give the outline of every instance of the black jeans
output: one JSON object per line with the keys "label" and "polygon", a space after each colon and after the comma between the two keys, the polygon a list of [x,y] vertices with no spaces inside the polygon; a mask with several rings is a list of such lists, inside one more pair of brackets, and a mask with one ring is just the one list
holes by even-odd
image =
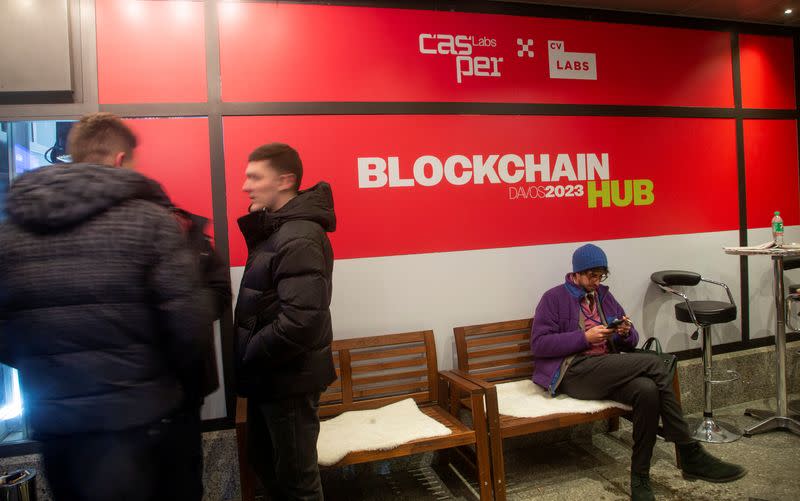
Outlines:
{"label": "black jeans", "polygon": [[122,431],[80,434],[44,440],[42,446],[44,472],[56,501],[171,501],[175,500],[198,501],[202,498],[202,455],[199,413],[191,411],[175,415],[150,425]]}
{"label": "black jeans", "polygon": [[632,353],[592,356],[579,355],[573,360],[559,386],[558,390],[574,398],[583,399],[610,399],[633,407],[633,437],[634,441],[631,468],[633,473],[648,474],[660,416],[662,421],[666,440],[681,444],[693,442],[680,406],[674,394],[671,378],[659,358],[648,354]]}
{"label": "black jeans", "polygon": [[258,402],[248,398],[248,454],[251,465],[260,478],[270,499],[277,501],[291,500],[306,501],[316,501],[324,499],[317,460],[317,440],[319,433],[319,422],[318,411],[320,392],[315,392],[272,401]]}
{"label": "black jeans", "polygon": [[166,466],[170,476],[169,485],[163,485],[159,487],[159,499],[173,499],[179,501],[201,501],[203,497],[203,457],[201,420],[199,407],[195,407],[175,417],[173,423],[175,429],[169,436],[168,450],[166,457],[171,459],[171,463]]}

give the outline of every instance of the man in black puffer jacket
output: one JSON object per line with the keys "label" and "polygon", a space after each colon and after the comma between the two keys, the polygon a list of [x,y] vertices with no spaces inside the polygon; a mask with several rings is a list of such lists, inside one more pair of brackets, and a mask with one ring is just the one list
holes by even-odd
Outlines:
{"label": "man in black puffer jacket", "polygon": [[274,143],[259,147],[250,155],[243,189],[251,199],[250,214],[239,219],[238,223],[247,243],[248,255],[236,307],[237,392],[248,399],[248,419],[249,459],[273,500],[321,500],[323,496],[317,462],[316,444],[319,431],[318,405],[321,392],[336,379],[331,349],[332,335],[330,309],[332,290],[333,251],[326,233],[334,231],[336,222],[330,185],[322,182],[305,191],[298,191],[302,177],[302,164],[296,151],[286,144]]}
{"label": "man in black puffer jacket", "polygon": [[19,369],[29,421],[35,439],[42,441],[45,471],[56,500],[153,500],[168,478],[170,462],[177,460],[171,448],[186,392],[182,382],[200,379],[196,372],[210,348],[212,339],[201,334],[207,324],[207,296],[199,286],[196,262],[170,209],[171,204],[157,183],[125,167],[131,167],[137,139],[119,119],[106,113],[86,116],[70,131],[69,150],[77,164],[48,166],[23,175],[11,186],[7,200],[8,219],[0,228],[0,360]]}

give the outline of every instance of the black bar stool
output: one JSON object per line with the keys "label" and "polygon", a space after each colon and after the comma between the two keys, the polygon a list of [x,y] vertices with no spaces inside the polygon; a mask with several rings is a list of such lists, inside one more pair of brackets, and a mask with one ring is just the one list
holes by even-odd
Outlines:
{"label": "black bar stool", "polygon": [[[676,270],[666,270],[653,273],[650,279],[665,292],[669,292],[682,298],[683,302],[675,304],[675,313],[678,321],[695,324],[698,329],[691,337],[697,339],[699,330],[702,335],[702,352],[704,371],[704,397],[705,401],[703,418],[696,424],[690,419],[690,432],[695,439],[706,442],[715,443],[732,442],[741,437],[741,433],[729,425],[719,423],[713,417],[711,397],[711,385],[739,380],[739,374],[734,371],[726,371],[725,378],[712,374],[712,341],[710,331],[710,325],[725,323],[735,320],[737,316],[737,309],[729,288],[723,283],[704,278],[699,274],[693,272]],[[674,286],[697,286],[701,281],[714,284],[723,287],[727,293],[729,302],[705,300],[689,300],[686,294],[672,288]]]}

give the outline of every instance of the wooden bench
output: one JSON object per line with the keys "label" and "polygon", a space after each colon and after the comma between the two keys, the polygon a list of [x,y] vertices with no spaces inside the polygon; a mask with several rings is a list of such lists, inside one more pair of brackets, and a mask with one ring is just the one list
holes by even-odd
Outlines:
{"label": "wooden bench", "polygon": [[[493,489],[497,501],[505,500],[505,478],[502,442],[505,438],[558,429],[599,420],[608,420],[610,431],[618,430],[619,416],[627,416],[629,412],[618,408],[612,408],[590,414],[576,413],[562,413],[533,418],[522,418],[499,415],[495,384],[531,378],[533,371],[533,355],[530,349],[532,318],[454,328],[458,365],[458,373],[482,387],[486,393],[486,409],[490,439]],[[676,396],[680,399],[677,372],[673,384]]]}
{"label": "wooden bench", "polygon": [[[389,450],[351,452],[333,467],[395,458],[425,452],[465,446],[474,446],[481,501],[492,500],[489,449],[482,390],[480,386],[449,371],[438,373],[433,331],[428,331],[341,340],[334,341],[332,346],[338,379],[321,396],[319,414],[322,420],[334,417],[344,412],[378,408],[408,398],[413,398],[422,412],[448,427],[453,433],[446,436],[411,441]],[[236,429],[240,466],[240,476],[243,501],[252,501],[255,497],[255,475],[247,461],[246,427],[246,399],[239,398],[237,404]],[[474,430],[448,411],[452,402],[466,394],[472,410]]]}

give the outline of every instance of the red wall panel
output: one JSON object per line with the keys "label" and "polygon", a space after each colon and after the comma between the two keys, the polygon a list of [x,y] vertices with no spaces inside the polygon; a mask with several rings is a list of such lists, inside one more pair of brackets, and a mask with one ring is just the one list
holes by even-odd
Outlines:
{"label": "red wall panel", "polygon": [[[220,48],[223,100],[231,102],[268,101],[379,101],[553,103],[733,107],[730,34],[720,32],[498,15],[354,7],[241,2],[220,4]],[[596,79],[583,79],[592,73],[584,70],[584,63],[596,73]],[[577,62],[579,69],[568,72]]]}
{"label": "red wall panel", "polygon": [[[213,219],[208,122],[207,118],[161,118],[159,119],[126,119],[125,123],[129,125],[136,135],[139,142],[136,152],[136,170],[160,182],[174,204],[179,207],[209,219]],[[213,235],[213,228],[209,226],[208,233]]]}
{"label": "red wall panel", "polygon": [[793,46],[792,37],[769,36],[741,34],[739,37],[743,107],[748,108],[767,108],[792,109],[796,108]]}
{"label": "red wall panel", "polygon": [[800,183],[798,169],[797,125],[795,120],[744,120],[744,143],[745,153],[747,224],[748,228],[768,227],[774,211],[779,210],[786,225],[800,225]]}
{"label": "red wall panel", "polygon": [[103,104],[120,103],[177,102],[203,102],[207,101],[203,2],[184,1],[106,0],[96,0],[96,9],[98,82],[99,102]]}
{"label": "red wall panel", "polygon": [[[232,266],[242,265],[247,254],[235,220],[246,212],[249,199],[241,191],[248,154],[261,143],[279,141],[293,145],[300,152],[305,167],[304,188],[322,179],[332,184],[339,225],[332,237],[337,259],[517,246],[563,242],[730,230],[738,228],[737,176],[734,120],[713,119],[479,116],[277,116],[273,117],[225,117],[224,126],[227,196]],[[504,154],[533,155],[534,162],[542,163],[541,154],[549,154],[550,182],[544,182],[539,174],[531,181],[503,182],[498,173]],[[581,154],[608,154],[606,180],[554,180],[560,158],[566,158],[575,172],[579,172]],[[446,176],[429,187],[420,184],[413,172],[416,160],[427,155],[438,158],[442,164],[458,155],[464,155],[449,174],[458,178],[471,177],[463,184],[452,184]],[[648,180],[653,197],[649,204],[624,203],[626,180],[632,189],[634,180]],[[359,158],[386,159],[385,179],[378,174],[359,180]],[[602,196],[594,195],[595,207],[591,207],[590,184],[601,190],[607,182],[609,207],[602,207]],[[421,167],[422,177],[433,177],[436,167]],[[392,176],[414,186],[389,186]],[[389,157],[397,157],[397,173],[390,174]],[[621,204],[610,198],[616,183]],[[364,187],[369,181],[386,182],[379,187]],[[512,166],[508,174],[521,172]]]}

